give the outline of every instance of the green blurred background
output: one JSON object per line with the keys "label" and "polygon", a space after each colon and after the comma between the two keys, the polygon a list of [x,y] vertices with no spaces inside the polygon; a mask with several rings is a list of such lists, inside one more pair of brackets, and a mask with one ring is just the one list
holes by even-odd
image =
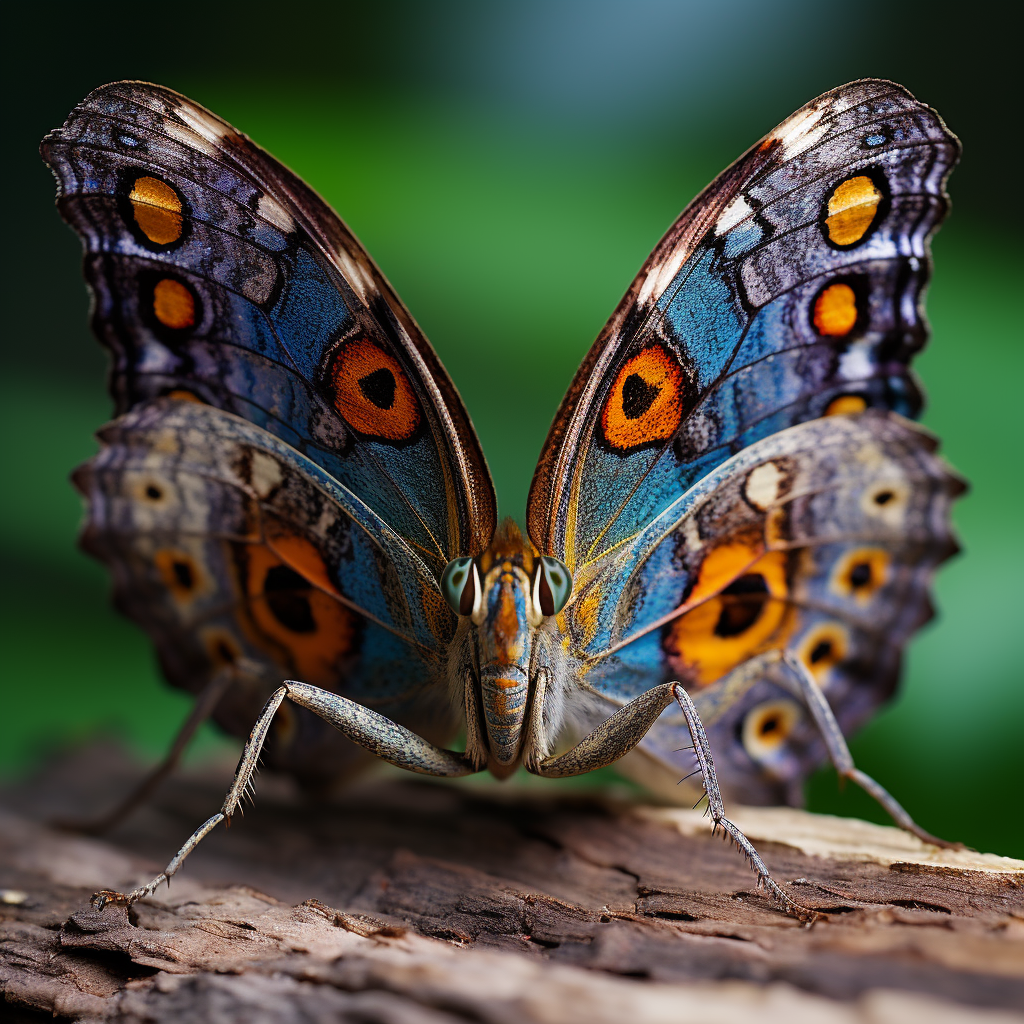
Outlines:
{"label": "green blurred background", "polygon": [[[80,508],[67,472],[94,451],[93,430],[109,416],[102,352],[88,332],[77,241],[53,211],[53,185],[35,147],[89,89],[112,79],[141,77],[184,91],[245,131],[320,190],[360,237],[429,335],[465,399],[492,467],[502,511],[522,519],[528,483],[548,424],[576,366],[648,252],[685,203],[726,164],[803,102],[844,81],[871,75],[895,79],[941,111],[966,148],[951,184],[955,212],[935,243],[936,270],[928,304],[934,339],[917,364],[930,396],[925,422],[942,436],[945,454],[973,485],[955,513],[965,552],[942,571],[937,584],[938,619],[910,646],[902,694],[851,743],[859,765],[887,785],[926,828],[985,850],[1024,856],[1024,693],[1019,646],[1024,545],[1021,512],[1020,224],[1008,224],[1019,132],[1007,5],[864,2],[839,6],[794,0],[706,2],[569,0],[445,3],[180,5],[112,4],[89,8],[57,2],[22,10],[5,43],[5,330],[0,415],[2,419],[3,700],[0,771],[13,776],[31,769],[51,749],[104,732],[122,735],[141,756],[156,757],[187,711],[187,700],[161,684],[147,640],[109,608],[106,574],[74,547]],[[810,807],[885,820],[872,803],[822,771],[808,786]],[[193,757],[226,742],[208,730]]]}

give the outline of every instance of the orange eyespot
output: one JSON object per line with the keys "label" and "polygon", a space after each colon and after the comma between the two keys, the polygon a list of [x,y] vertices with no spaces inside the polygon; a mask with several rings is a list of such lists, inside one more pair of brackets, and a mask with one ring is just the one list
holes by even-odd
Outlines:
{"label": "orange eyespot", "polygon": [[279,534],[273,539],[273,546],[253,545],[245,547],[245,589],[249,621],[240,620],[257,644],[264,647],[270,641],[287,671],[314,685],[331,688],[337,685],[340,660],[352,651],[357,641],[358,617],[329,592],[325,593],[320,584],[325,583],[333,589],[326,566],[313,545],[304,538]]}
{"label": "orange eyespot", "polygon": [[847,628],[837,622],[826,622],[815,627],[806,636],[800,644],[798,655],[819,683],[823,682],[832,668],[846,658],[849,646],[849,634]]}
{"label": "orange eyespot", "polygon": [[739,543],[720,546],[708,554],[689,600],[702,602],[672,623],[662,644],[674,670],[683,674],[700,686],[710,685],[747,659],[782,642],[789,635],[789,607],[787,603],[786,554],[778,550],[757,557],[757,551]]}
{"label": "orange eyespot", "polygon": [[199,634],[210,660],[216,669],[236,664],[241,656],[241,650],[236,638],[226,631],[215,627],[201,630]]}
{"label": "orange eyespot", "polygon": [[891,564],[891,557],[887,551],[879,548],[860,548],[849,552],[840,560],[832,574],[831,586],[834,591],[845,597],[853,597],[859,604],[865,604],[888,582]]}
{"label": "orange eyespot", "polygon": [[852,331],[858,318],[858,310],[856,297],[853,287],[840,281],[826,286],[818,295],[813,305],[812,320],[818,335],[832,337],[844,337]]}
{"label": "orange eyespot", "polygon": [[406,441],[416,433],[422,418],[419,403],[411,385],[399,362],[391,355],[367,339],[358,339],[344,344],[333,358],[327,377],[336,410],[354,429],[365,435],[388,441]]}
{"label": "orange eyespot", "polygon": [[202,574],[194,559],[186,552],[164,549],[155,553],[154,562],[165,585],[176,601],[183,602],[193,599],[201,586]]}
{"label": "orange eyespot", "polygon": [[676,359],[662,346],[655,344],[647,347],[629,359],[619,371],[602,412],[601,425],[605,441],[616,451],[623,452],[671,438],[678,428],[684,412],[686,383],[683,371]]}
{"label": "orange eyespot", "polygon": [[864,410],[867,406],[866,400],[860,395],[840,395],[833,399],[829,404],[825,411],[826,416],[845,414],[858,413]]}
{"label": "orange eyespot", "polygon": [[153,314],[161,325],[174,330],[182,330],[196,326],[196,300],[190,289],[184,284],[176,279],[167,277],[158,281],[153,290]]}
{"label": "orange eyespot", "polygon": [[837,185],[827,201],[827,212],[825,226],[829,240],[838,246],[848,247],[863,241],[873,224],[880,205],[884,197],[872,178],[866,175],[857,175],[846,180]]}
{"label": "orange eyespot", "polygon": [[778,752],[802,717],[802,712],[799,706],[793,701],[783,699],[763,703],[753,709],[745,716],[742,727],[742,742],[747,753],[756,763],[769,759]]}
{"label": "orange eyespot", "polygon": [[137,177],[128,196],[135,222],[142,234],[151,242],[157,245],[169,245],[179,240],[183,231],[183,201],[173,187],[156,177],[146,175]]}

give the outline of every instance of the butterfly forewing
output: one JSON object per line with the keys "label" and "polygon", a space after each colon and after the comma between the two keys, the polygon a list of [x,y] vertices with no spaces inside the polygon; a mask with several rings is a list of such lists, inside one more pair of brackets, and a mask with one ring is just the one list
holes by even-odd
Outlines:
{"label": "butterfly forewing", "polygon": [[948,208],[944,185],[959,147],[936,113],[890,82],[864,81],[845,86],[810,103],[749,151],[689,206],[652,254],[578,372],[553,425],[531,489],[527,520],[534,544],[577,568],[632,533],[733,452],[781,428],[834,411],[874,406],[914,415],[921,401],[908,367],[909,358],[924,342],[926,330],[919,301],[929,270],[928,238]]}
{"label": "butterfly forewing", "polygon": [[43,144],[42,153],[59,180],[59,210],[84,240],[86,275],[95,295],[94,328],[114,356],[112,387],[119,413],[162,394],[188,395],[235,413],[270,431],[305,453],[372,506],[441,569],[451,556],[484,550],[494,530],[493,487],[471,425],[447,375],[409,314],[351,233],[322,200],[282,165],[213,114],[170,90],[141,83],[117,83],[94,91]]}

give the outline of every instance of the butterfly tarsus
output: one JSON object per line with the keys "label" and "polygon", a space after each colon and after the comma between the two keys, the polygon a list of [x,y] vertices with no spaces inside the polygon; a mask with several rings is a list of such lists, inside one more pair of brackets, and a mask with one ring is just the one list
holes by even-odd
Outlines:
{"label": "butterfly tarsus", "polygon": [[672,694],[682,711],[692,738],[694,749],[703,778],[705,792],[701,799],[707,798],[708,806],[706,812],[711,814],[713,835],[721,828],[727,839],[731,839],[743,855],[756,875],[759,885],[763,885],[770,896],[788,912],[802,921],[812,923],[821,916],[793,901],[772,877],[767,867],[745,835],[725,816],[724,805],[718,785],[708,740],[693,701],[681,684],[675,682],[672,686]]}

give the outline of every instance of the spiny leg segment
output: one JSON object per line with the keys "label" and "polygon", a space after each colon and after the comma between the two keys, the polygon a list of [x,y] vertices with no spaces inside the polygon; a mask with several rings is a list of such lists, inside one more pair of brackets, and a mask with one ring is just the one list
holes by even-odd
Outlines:
{"label": "spiny leg segment", "polygon": [[963,844],[944,840],[931,834],[919,826],[902,806],[881,784],[856,767],[845,738],[825,696],[802,660],[787,650],[782,660],[789,673],[792,691],[807,707],[824,742],[831,761],[840,776],[850,779],[876,800],[899,827],[927,843],[949,849],[964,849]]}
{"label": "spiny leg segment", "polygon": [[695,705],[686,690],[677,682],[669,682],[649,690],[623,707],[567,752],[540,762],[534,770],[544,777],[560,777],[581,774],[610,764],[632,750],[646,734],[663,711],[674,701],[679,705],[687,724],[709,804],[713,835],[720,829],[731,839],[747,859],[761,886],[790,913],[802,920],[813,920],[819,915],[793,901],[773,878],[751,842],[725,815],[724,804],[718,784],[709,743]]}
{"label": "spiny leg segment", "polygon": [[273,717],[286,698],[315,712],[354,742],[394,765],[417,773],[435,776],[455,777],[470,774],[476,770],[462,754],[438,747],[374,711],[338,695],[303,683],[287,681],[268,700],[246,743],[233,780],[220,811],[205,822],[192,834],[163,871],[148,883],[126,894],[110,890],[94,893],[91,902],[100,909],[109,904],[128,905],[153,894],[162,883],[168,882],[204,837],[223,821],[228,824],[251,784]]}

